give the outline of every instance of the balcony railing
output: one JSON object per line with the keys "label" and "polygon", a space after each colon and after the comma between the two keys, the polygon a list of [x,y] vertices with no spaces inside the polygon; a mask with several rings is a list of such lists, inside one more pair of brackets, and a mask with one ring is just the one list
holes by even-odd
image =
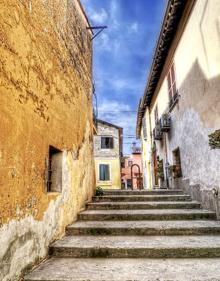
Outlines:
{"label": "balcony railing", "polygon": [[164,113],[161,117],[160,121],[161,131],[164,132],[168,132],[171,128],[171,118],[169,114],[168,113]]}
{"label": "balcony railing", "polygon": [[153,131],[153,134],[154,140],[162,140],[163,136],[163,131],[162,133],[160,122],[158,122],[155,127]]}

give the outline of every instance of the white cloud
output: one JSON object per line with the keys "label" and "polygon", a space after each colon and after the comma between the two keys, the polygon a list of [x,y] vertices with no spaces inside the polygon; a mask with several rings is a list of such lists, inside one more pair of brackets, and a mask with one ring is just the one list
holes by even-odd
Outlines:
{"label": "white cloud", "polygon": [[[123,128],[123,134],[124,136],[129,135],[133,135],[135,136],[136,128],[136,113],[130,111],[135,110],[130,107],[130,106],[131,105],[120,102],[115,101],[103,100],[100,105],[99,108],[99,118],[106,121],[110,122]],[[136,141],[135,137],[133,139],[124,137],[124,154],[128,154],[132,151],[130,150],[132,142]]]}
{"label": "white cloud", "polygon": [[102,24],[106,22],[108,18],[108,14],[105,9],[102,8],[101,10],[96,12],[92,9],[90,9],[89,14],[90,17],[93,22],[97,24]]}
{"label": "white cloud", "polygon": [[109,36],[107,33],[103,32],[100,37],[99,40],[99,41],[96,46],[97,46],[98,49],[103,52],[104,51],[111,51],[111,44]]}
{"label": "white cloud", "polygon": [[131,92],[136,93],[140,91],[141,90],[140,87],[141,87],[140,83],[135,78],[133,81],[131,77],[125,78],[123,78],[115,76],[113,78],[112,76],[106,81],[111,89],[116,93],[122,92],[125,93],[129,92],[131,95]]}
{"label": "white cloud", "polygon": [[130,31],[136,33],[138,32],[139,26],[137,22],[136,22],[132,23],[132,25],[130,27]]}
{"label": "white cloud", "polygon": [[120,25],[119,26],[118,17],[119,9],[118,0],[112,0],[110,6],[110,12],[111,26],[112,30],[114,30],[118,29]]}

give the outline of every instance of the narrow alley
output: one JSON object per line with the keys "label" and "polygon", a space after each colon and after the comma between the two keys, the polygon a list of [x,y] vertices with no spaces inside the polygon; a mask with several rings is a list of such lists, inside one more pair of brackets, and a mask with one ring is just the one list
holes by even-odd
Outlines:
{"label": "narrow alley", "polygon": [[220,0],[4,0],[0,0],[0,218],[0,281],[220,281],[220,50]]}

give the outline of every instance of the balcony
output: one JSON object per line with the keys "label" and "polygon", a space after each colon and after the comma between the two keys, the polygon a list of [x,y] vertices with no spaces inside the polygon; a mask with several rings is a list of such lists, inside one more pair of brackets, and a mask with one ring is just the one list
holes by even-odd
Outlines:
{"label": "balcony", "polygon": [[169,114],[165,113],[164,113],[161,118],[160,121],[160,125],[162,133],[163,132],[168,132],[171,128],[171,118]]}
{"label": "balcony", "polygon": [[160,122],[158,122],[153,131],[153,134],[154,140],[162,140],[163,136],[163,131],[162,133]]}

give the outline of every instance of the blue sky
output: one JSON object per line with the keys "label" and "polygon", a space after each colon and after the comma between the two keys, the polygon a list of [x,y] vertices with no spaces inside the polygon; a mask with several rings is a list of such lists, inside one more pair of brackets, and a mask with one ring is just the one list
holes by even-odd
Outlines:
{"label": "blue sky", "polygon": [[94,81],[98,100],[99,118],[111,122],[124,128],[124,153],[129,155],[131,144],[136,138],[127,138],[127,136],[135,136],[136,119],[137,113],[132,111],[137,111],[139,101],[143,94],[152,60],[153,53],[160,29],[167,0],[81,0],[92,26],[108,25],[108,29],[104,30],[98,37],[94,39]]}

